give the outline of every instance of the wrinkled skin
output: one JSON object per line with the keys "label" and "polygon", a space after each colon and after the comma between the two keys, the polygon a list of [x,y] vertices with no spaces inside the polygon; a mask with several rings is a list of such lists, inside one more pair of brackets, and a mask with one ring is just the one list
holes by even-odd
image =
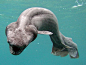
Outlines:
{"label": "wrinkled skin", "polygon": [[[6,29],[7,41],[9,43],[10,51],[13,55],[17,55],[21,53],[27,46],[27,45],[37,37],[37,33],[36,29],[32,29],[32,26],[29,26],[24,29],[25,30],[19,29],[18,30],[17,26],[16,22],[11,23],[10,25],[8,25]],[[30,29],[30,27],[31,27],[31,28]]]}

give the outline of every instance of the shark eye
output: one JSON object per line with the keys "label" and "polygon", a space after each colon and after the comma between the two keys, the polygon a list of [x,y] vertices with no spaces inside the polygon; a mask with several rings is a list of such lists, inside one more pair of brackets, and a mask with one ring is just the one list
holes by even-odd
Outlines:
{"label": "shark eye", "polygon": [[8,31],[13,31],[13,28],[9,28],[11,29],[8,29]]}

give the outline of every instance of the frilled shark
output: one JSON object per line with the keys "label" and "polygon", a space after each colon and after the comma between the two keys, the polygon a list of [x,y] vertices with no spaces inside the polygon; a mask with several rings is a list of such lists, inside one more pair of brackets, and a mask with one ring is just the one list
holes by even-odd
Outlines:
{"label": "frilled shark", "polygon": [[53,44],[52,50],[52,54],[54,54],[54,55],[63,57],[69,54],[71,58],[78,58],[79,56],[78,49],[77,51],[77,46],[72,40],[72,38],[66,37],[59,31],[58,25],[58,21],[55,15],[49,10],[45,8],[37,7],[32,7],[34,8],[29,8],[22,12],[21,14],[16,22],[13,22],[6,27],[6,31],[7,41],[9,44],[11,54],[15,55],[19,55],[30,43],[36,39],[37,35],[38,34],[42,34],[49,35]]}

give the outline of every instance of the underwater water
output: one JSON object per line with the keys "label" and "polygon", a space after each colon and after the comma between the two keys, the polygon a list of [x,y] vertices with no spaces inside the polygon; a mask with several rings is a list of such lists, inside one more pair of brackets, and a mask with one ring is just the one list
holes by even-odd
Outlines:
{"label": "underwater water", "polygon": [[[86,65],[86,0],[0,0],[0,65]],[[23,11],[28,8],[32,8],[30,7],[43,7],[48,9],[52,11],[56,16],[58,20],[59,29],[61,32],[63,34],[68,37],[71,37],[75,43],[76,43],[78,47],[79,55],[80,57],[77,59],[72,59],[68,56],[70,55],[64,56],[66,57],[55,56],[51,54],[52,48],[52,43],[49,36],[47,35],[38,35],[38,37],[33,42],[29,44],[27,48],[19,55],[15,56],[11,54],[10,53],[9,46],[7,42],[7,39],[5,33],[5,29],[7,25],[13,22],[15,22]]]}

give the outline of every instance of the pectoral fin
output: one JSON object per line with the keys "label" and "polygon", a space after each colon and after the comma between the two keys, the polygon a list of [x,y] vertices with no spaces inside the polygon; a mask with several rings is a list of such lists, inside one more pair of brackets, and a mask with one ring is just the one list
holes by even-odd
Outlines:
{"label": "pectoral fin", "polygon": [[38,31],[38,34],[43,34],[48,35],[52,35],[54,33],[47,31]]}

